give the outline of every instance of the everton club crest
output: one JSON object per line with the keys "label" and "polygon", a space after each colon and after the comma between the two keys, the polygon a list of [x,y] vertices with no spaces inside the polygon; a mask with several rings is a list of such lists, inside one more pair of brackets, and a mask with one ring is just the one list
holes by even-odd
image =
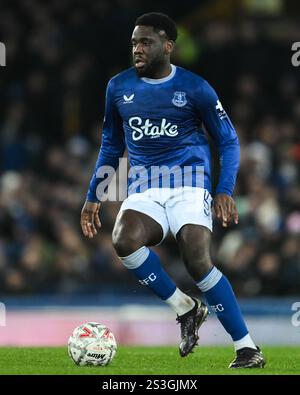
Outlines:
{"label": "everton club crest", "polygon": [[172,102],[175,106],[180,107],[182,107],[186,105],[187,101],[186,97],[186,93],[184,92],[182,92],[176,91],[172,100]]}

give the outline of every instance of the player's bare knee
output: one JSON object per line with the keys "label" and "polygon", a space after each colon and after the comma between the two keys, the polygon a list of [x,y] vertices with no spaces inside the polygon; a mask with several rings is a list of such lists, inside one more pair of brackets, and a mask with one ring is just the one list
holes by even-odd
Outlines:
{"label": "player's bare knee", "polygon": [[198,282],[208,274],[212,267],[212,265],[199,265],[199,262],[191,262],[190,264],[186,264],[186,267],[188,272],[193,279],[194,281]]}
{"label": "player's bare knee", "polygon": [[112,243],[118,255],[118,256],[123,257],[129,256],[131,254],[136,251],[144,245],[143,241],[140,237],[136,237],[136,235],[128,230],[126,231],[123,227],[118,227],[113,230],[112,237]]}
{"label": "player's bare knee", "polygon": [[212,267],[212,264],[210,256],[210,232],[204,228],[199,226],[195,227],[188,226],[183,228],[178,236],[178,240],[185,265],[189,273],[195,281],[197,280],[209,272]]}
{"label": "player's bare knee", "polygon": [[197,260],[198,261],[193,262],[193,269],[194,273],[193,278],[197,281],[204,276],[209,273],[213,266],[210,257],[208,257],[204,256]]}
{"label": "player's bare knee", "polygon": [[184,261],[188,271],[194,280],[198,281],[202,277],[206,275],[211,269],[213,265],[212,264],[209,252],[205,246],[196,243],[190,250],[184,254]]}

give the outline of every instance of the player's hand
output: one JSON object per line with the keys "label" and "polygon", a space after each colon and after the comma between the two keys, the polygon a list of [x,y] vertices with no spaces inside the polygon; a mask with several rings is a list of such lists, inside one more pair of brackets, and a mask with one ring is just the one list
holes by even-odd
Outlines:
{"label": "player's hand", "polygon": [[222,193],[217,195],[216,196],[213,204],[215,213],[218,219],[220,219],[223,227],[227,227],[230,222],[232,221],[236,224],[238,224],[238,213],[235,202],[231,196]]}
{"label": "player's hand", "polygon": [[83,234],[87,237],[92,238],[97,234],[97,228],[101,228],[101,223],[99,217],[100,203],[95,203],[86,201],[82,209],[81,214],[81,218],[80,222]]}

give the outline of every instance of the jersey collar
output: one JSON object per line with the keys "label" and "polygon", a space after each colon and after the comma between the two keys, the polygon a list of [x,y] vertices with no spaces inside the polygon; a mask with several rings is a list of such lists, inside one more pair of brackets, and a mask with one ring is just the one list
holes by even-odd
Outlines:
{"label": "jersey collar", "polygon": [[159,79],[155,79],[143,77],[141,79],[145,82],[151,84],[158,84],[166,82],[173,78],[176,72],[176,65],[175,67],[172,63],[171,65],[171,73],[167,76]]}

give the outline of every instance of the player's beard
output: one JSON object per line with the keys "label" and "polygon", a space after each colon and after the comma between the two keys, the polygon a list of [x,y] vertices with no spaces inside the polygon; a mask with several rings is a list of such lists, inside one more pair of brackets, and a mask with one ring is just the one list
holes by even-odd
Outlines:
{"label": "player's beard", "polygon": [[154,77],[159,71],[161,69],[164,67],[164,59],[160,58],[155,58],[157,59],[154,59],[150,62],[148,64],[147,60],[143,68],[135,68],[136,72],[138,77],[142,78],[143,77],[150,78],[154,78]]}

